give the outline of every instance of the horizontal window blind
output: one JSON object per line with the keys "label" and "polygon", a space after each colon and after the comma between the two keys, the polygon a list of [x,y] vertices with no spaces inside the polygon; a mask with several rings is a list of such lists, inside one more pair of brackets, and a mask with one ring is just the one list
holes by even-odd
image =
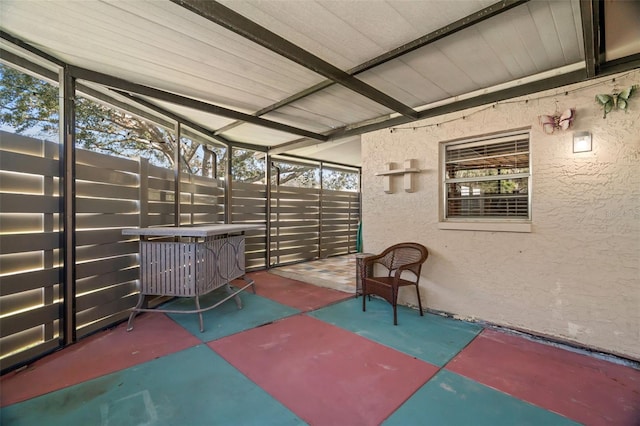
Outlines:
{"label": "horizontal window blind", "polygon": [[530,157],[529,132],[522,132],[508,135],[499,135],[495,137],[456,142],[446,145],[444,163],[445,208],[446,218],[483,218],[530,219],[529,187],[530,177]]}

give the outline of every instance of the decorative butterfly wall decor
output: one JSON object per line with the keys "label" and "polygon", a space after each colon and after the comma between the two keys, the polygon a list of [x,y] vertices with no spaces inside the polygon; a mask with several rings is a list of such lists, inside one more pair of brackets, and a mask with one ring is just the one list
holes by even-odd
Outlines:
{"label": "decorative butterfly wall decor", "polygon": [[543,131],[548,134],[552,134],[556,129],[567,130],[571,125],[575,117],[575,108],[570,108],[561,113],[557,113],[553,115],[539,115],[539,122],[543,128]]}
{"label": "decorative butterfly wall decor", "polygon": [[606,94],[602,94],[596,95],[596,101],[603,106],[604,114],[603,118],[605,118],[608,113],[615,109],[626,110],[628,106],[628,101],[634,91],[638,89],[639,85],[634,85],[625,89],[618,93],[615,92],[611,95]]}

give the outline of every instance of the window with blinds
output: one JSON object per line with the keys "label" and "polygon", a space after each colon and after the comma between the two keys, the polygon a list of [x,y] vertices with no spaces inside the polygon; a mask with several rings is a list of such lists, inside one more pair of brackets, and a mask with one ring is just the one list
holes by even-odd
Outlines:
{"label": "window with blinds", "polygon": [[520,131],[462,141],[458,141],[444,144],[444,205],[445,219],[487,219],[530,220],[530,185],[531,177],[529,139],[529,131]]}

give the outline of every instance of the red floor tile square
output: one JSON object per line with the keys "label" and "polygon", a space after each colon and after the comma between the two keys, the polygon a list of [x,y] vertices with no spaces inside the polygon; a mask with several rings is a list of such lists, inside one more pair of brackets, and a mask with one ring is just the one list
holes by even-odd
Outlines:
{"label": "red floor tile square", "polygon": [[447,365],[447,369],[524,400],[568,417],[586,425],[596,425],[637,426],[640,422],[640,371],[635,369],[526,339],[521,337],[490,330],[486,330]]}
{"label": "red floor tile square", "polygon": [[259,295],[282,304],[295,308],[303,312],[314,310],[329,305],[338,301],[353,297],[355,295],[332,289],[320,287],[284,277],[269,273],[265,270],[248,274],[256,283],[256,293]]}
{"label": "red floor tile square", "polygon": [[0,378],[0,406],[5,406],[98,377],[200,344],[200,340],[162,313],[150,313],[137,316],[132,331],[126,332],[126,322],[113,329],[101,332],[35,362],[24,369],[9,373]]}
{"label": "red floor tile square", "polygon": [[303,315],[297,315],[272,324],[220,339],[207,344],[213,349],[260,386],[308,423],[316,425],[377,425],[383,421],[432,376],[438,371],[437,367],[316,319]]}

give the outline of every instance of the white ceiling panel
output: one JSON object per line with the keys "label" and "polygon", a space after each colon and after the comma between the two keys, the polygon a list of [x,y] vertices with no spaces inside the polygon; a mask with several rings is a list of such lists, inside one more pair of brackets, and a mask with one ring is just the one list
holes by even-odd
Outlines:
{"label": "white ceiling panel", "polygon": [[252,112],[299,91],[322,80],[318,75],[199,17],[172,3],[159,1],[105,2],[91,1],[52,1],[2,2],[2,25],[14,34],[62,60],[81,67],[110,74],[127,80],[248,112]]}
{"label": "white ceiling panel", "polygon": [[[549,2],[548,5],[551,10],[555,27],[559,36],[559,42],[556,44],[552,42],[544,44],[550,46],[558,45],[562,47],[563,55],[566,62],[571,63],[579,61],[584,59],[584,48],[580,8],[577,2],[574,1],[570,2]],[[538,21],[537,24],[540,30],[540,34],[544,34],[546,30],[544,28],[546,20],[542,22]],[[533,12],[544,5],[537,5],[535,2],[527,7]],[[573,25],[570,24],[573,19]]]}
{"label": "white ceiling panel", "polygon": [[329,87],[293,103],[289,106],[324,116],[346,124],[365,120],[383,115],[387,115],[393,112],[385,107],[370,100],[339,85],[333,85]]}
{"label": "white ceiling panel", "polygon": [[233,122],[233,120],[191,108],[143,96],[138,96],[142,99],[176,115],[190,120],[200,125],[204,128],[213,131],[225,126]]}
{"label": "white ceiling panel", "polygon": [[[554,1],[548,2],[534,1],[528,3],[522,7],[515,8],[479,24],[475,27],[487,44],[492,47],[502,63],[507,64],[514,55],[522,72],[514,74],[516,78],[575,63],[584,60],[579,6],[576,2],[566,1]],[[514,67],[513,73],[519,71]]]}
{"label": "white ceiling panel", "polygon": [[302,148],[293,150],[289,152],[291,154],[323,161],[336,162],[348,165],[361,166],[361,136],[356,136],[339,140],[335,140],[321,144],[317,144]]}
{"label": "white ceiling panel", "polygon": [[259,24],[328,62],[344,70],[350,69],[386,52],[436,30],[494,3],[494,0],[456,0],[453,8],[450,0],[432,0],[410,1],[399,0],[347,1],[288,0],[272,1],[248,1],[224,0],[223,4]]}
{"label": "white ceiling panel", "polygon": [[[429,48],[438,48],[451,62],[458,69],[464,70],[466,75],[473,83],[475,87],[487,87],[495,83],[495,81],[504,81],[512,78],[494,50],[491,45],[486,42],[479,31],[475,27],[470,29],[454,34],[446,39],[435,43]],[[468,34],[470,32],[475,34]]]}
{"label": "white ceiling panel", "polygon": [[[342,69],[348,69],[371,57],[368,52],[380,50],[375,43],[365,37],[338,16],[330,11],[327,5],[316,1],[239,2],[231,0],[222,3],[275,33],[291,41],[298,46],[304,49]],[[283,7],[287,10],[287,14],[282,14]]]}
{"label": "white ceiling panel", "polygon": [[[345,57],[352,58],[349,68],[353,67],[373,57],[378,56],[390,50],[416,38],[436,28],[431,17],[425,16],[426,20],[420,30],[412,26],[393,6],[392,2],[382,1],[372,1],[368,2],[358,1],[337,1],[333,2],[326,2],[325,6],[343,23],[336,28],[348,28],[355,32],[359,35],[353,40],[344,39],[342,43],[336,43],[335,48],[340,50]],[[367,48],[372,42],[374,46]],[[343,31],[337,31],[338,35]]]}
{"label": "white ceiling panel", "polygon": [[[431,103],[472,91],[540,73],[547,70],[573,64],[582,60],[582,51],[576,43],[581,38],[580,15],[573,2],[529,2],[525,7],[518,7],[445,38],[362,74],[360,78],[375,87],[414,107]],[[557,25],[560,20],[564,25]]]}
{"label": "white ceiling panel", "polygon": [[[516,77],[526,75],[534,70],[537,70],[536,63],[530,52],[526,49],[527,39],[519,36],[513,38],[517,33],[518,25],[524,25],[521,21],[525,21],[525,25],[529,27],[530,34],[538,44],[536,50],[543,55],[547,54],[542,47],[539,34],[535,28],[531,28],[532,21],[528,20],[526,9],[522,9],[519,19],[509,22],[504,25],[485,25],[479,33],[482,38],[499,58],[500,62],[504,66],[511,76]],[[557,33],[554,31],[548,31],[547,35],[549,39],[557,39]]]}
{"label": "white ceiling panel", "polygon": [[321,133],[327,132],[339,127],[344,126],[346,123],[337,119],[304,110],[294,105],[288,105],[268,113],[262,116],[263,118],[293,126],[303,128],[314,132]]}
{"label": "white ceiling panel", "polygon": [[[131,101],[115,94],[107,86],[131,93],[182,119],[232,142],[272,147],[281,154],[296,147],[294,153],[330,161],[330,152],[335,152],[336,160],[355,157],[361,139],[334,139],[385,126],[387,119],[410,121],[426,114],[435,104],[455,108],[457,99],[479,99],[486,88],[512,93],[517,80],[538,83],[539,79],[567,74],[576,82],[597,76],[600,64],[592,65],[606,54],[597,33],[604,23],[581,18],[582,5],[587,10],[590,3],[571,0],[219,0],[219,4],[212,0],[0,0],[0,25],[4,47],[15,38],[26,47],[6,48],[7,55],[30,56],[35,49],[75,67],[76,77],[103,85],[100,91],[118,97],[118,103]],[[618,27],[615,34],[627,46],[639,46],[637,31]],[[152,98],[154,92],[134,84],[170,92],[162,101]],[[203,111],[213,111],[243,119],[245,124]],[[351,77],[348,71],[366,64],[368,70]],[[192,109],[199,102],[209,103],[200,110]],[[636,67],[633,57],[625,67]],[[326,75],[335,81],[327,84]]]}
{"label": "white ceiling panel", "polygon": [[224,137],[231,141],[269,147],[278,145],[300,139],[300,137],[276,130],[271,129],[256,125],[250,124],[243,124],[224,133]]}
{"label": "white ceiling panel", "polygon": [[[368,71],[362,74],[361,78],[366,81],[375,81],[368,75],[372,73],[377,78],[393,79],[394,84],[410,90],[418,91],[421,95],[424,103],[430,103],[448,97],[455,93],[463,93],[475,90],[477,86],[467,72],[454,63],[454,58],[450,58],[432,44],[431,46],[419,49],[393,61],[395,67],[400,68],[406,65],[424,79],[419,90],[403,81],[395,80],[392,66],[388,65],[384,68],[380,67],[375,71]],[[385,72],[386,67],[391,67],[390,72]],[[426,94],[422,89],[427,88]]]}
{"label": "white ceiling panel", "polygon": [[[431,80],[432,74],[429,70],[431,63],[426,63],[424,67],[413,66],[400,58],[386,63],[364,73],[359,76],[362,80],[412,107],[416,107],[434,100],[447,98],[449,94],[435,82]],[[437,68],[437,75],[442,74],[442,79],[451,79],[452,73],[446,71],[447,59],[443,57],[433,63],[433,68]],[[436,49],[433,53],[440,53]]]}
{"label": "white ceiling panel", "polygon": [[[454,0],[456,5],[452,6],[452,0],[437,0],[401,1],[389,1],[390,5],[411,25],[411,32],[407,32],[407,37],[417,38],[434,31],[445,27],[456,21],[481,10],[495,3],[493,0]],[[402,42],[405,43],[412,39],[409,39]]]}
{"label": "white ceiling panel", "polygon": [[360,77],[362,80],[397,99],[402,102],[412,107],[423,105],[426,97],[433,96],[433,91],[440,91],[437,87],[425,79],[415,70],[400,61],[395,60],[382,65],[364,74]]}

